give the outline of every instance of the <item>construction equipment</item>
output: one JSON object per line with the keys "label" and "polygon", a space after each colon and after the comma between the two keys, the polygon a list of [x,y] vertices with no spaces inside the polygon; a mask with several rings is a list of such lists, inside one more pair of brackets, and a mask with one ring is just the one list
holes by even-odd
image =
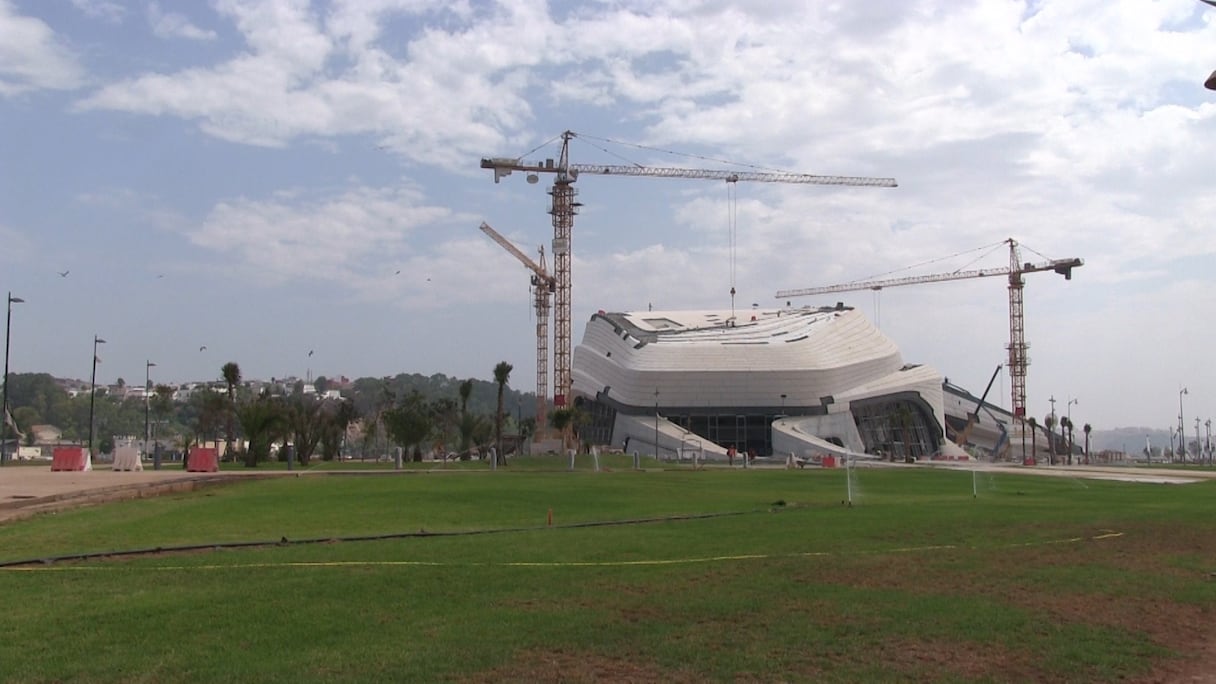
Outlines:
{"label": "construction equipment", "polygon": [[1039,263],[1022,263],[1017,242],[1012,237],[1002,241],[1009,245],[1010,267],[962,271],[878,280],[860,281],[821,287],[778,291],[776,295],[779,299],[868,289],[877,290],[890,287],[994,276],[1008,276],[1010,340],[1008,347],[1008,365],[1012,387],[1011,394],[1013,415],[1020,420],[1025,417],[1025,378],[1029,359],[1027,353],[1028,347],[1024,338],[1023,296],[1024,274],[1045,271],[1051,271],[1063,275],[1066,280],[1071,280],[1072,269],[1080,267],[1085,263],[1079,258],[1057,259]]}
{"label": "construction equipment", "polygon": [[536,428],[539,434],[547,427],[548,383],[548,338],[550,295],[556,290],[556,279],[547,272],[543,245],[539,249],[539,264],[532,260],[514,245],[485,222],[481,222],[480,229],[487,235],[511,254],[532,272],[531,285],[534,296],[536,319],[536,383]]}
{"label": "construction equipment", "polygon": [[955,437],[955,443],[961,447],[965,446],[968,440],[973,427],[979,422],[979,413],[982,408],[995,380],[1003,365],[998,364],[974,410],[968,413],[967,421],[963,428]]}
{"label": "construction equipment", "polygon": [[515,171],[527,172],[528,183],[537,183],[539,173],[555,173],[553,186],[549,193],[552,198],[550,210],[554,232],[552,247],[555,265],[554,396],[555,407],[565,406],[571,387],[571,235],[575,215],[579,206],[573,184],[581,174],[720,180],[731,183],[739,181],[875,187],[897,187],[893,178],[830,176],[778,172],[755,172],[619,165],[571,164],[569,160],[569,142],[577,135],[570,130],[561,134],[562,141],[559,158],[532,163],[516,158],[482,158],[481,168],[493,170],[495,182]]}

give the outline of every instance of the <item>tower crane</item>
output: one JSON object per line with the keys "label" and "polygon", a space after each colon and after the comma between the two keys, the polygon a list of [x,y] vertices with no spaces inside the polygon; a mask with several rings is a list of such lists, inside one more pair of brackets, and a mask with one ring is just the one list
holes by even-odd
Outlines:
{"label": "tower crane", "polygon": [[1025,378],[1029,360],[1027,352],[1029,346],[1024,338],[1023,298],[1024,274],[1045,271],[1052,271],[1064,276],[1066,280],[1071,280],[1072,269],[1080,267],[1085,263],[1079,258],[1056,259],[1038,263],[1022,263],[1018,244],[1012,237],[1003,241],[1009,245],[1009,267],[961,271],[926,275],[854,282],[820,287],[777,291],[776,297],[781,299],[804,296],[870,289],[877,290],[890,287],[985,277],[1008,276],[1010,341],[1008,347],[1008,365],[1012,388],[1011,393],[1013,415],[1021,421],[1025,416]]}
{"label": "tower crane", "polygon": [[550,296],[556,289],[556,278],[547,272],[543,245],[539,249],[539,265],[486,223],[482,222],[479,229],[510,253],[533,273],[531,283],[533,289],[536,318],[536,370],[537,378],[536,401],[536,419],[538,431],[544,431],[547,424],[548,384],[548,348]]}
{"label": "tower crane", "polygon": [[495,184],[515,171],[527,172],[528,183],[537,183],[539,173],[555,174],[554,183],[549,193],[552,198],[550,209],[554,231],[552,244],[555,272],[554,389],[554,406],[564,407],[572,385],[571,362],[571,275],[572,229],[575,215],[579,206],[573,184],[581,174],[620,176],[720,180],[731,184],[742,181],[757,182],[811,184],[838,186],[897,187],[894,178],[880,178],[818,175],[778,172],[753,172],[625,165],[581,164],[571,163],[569,159],[569,142],[578,135],[570,130],[561,134],[562,143],[558,160],[546,159],[541,162],[530,162],[517,158],[482,158],[480,168],[493,170]]}

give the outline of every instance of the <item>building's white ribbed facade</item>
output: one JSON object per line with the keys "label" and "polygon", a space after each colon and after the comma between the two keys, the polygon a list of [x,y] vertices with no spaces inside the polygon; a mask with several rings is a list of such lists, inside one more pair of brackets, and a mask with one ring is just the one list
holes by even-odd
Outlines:
{"label": "building's white ribbed facade", "polygon": [[695,447],[715,456],[730,446],[759,453],[802,456],[828,452],[913,452],[918,456],[938,449],[943,433],[942,378],[933,368],[905,365],[896,346],[858,312],[848,307],[752,310],[732,319],[728,311],[660,311],[595,314],[573,356],[573,394],[593,411],[595,440],[620,446],[629,438],[632,450],[671,452]]}

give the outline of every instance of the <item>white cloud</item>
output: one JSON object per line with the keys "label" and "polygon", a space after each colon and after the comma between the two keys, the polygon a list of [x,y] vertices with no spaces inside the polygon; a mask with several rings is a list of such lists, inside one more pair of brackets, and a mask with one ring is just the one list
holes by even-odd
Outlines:
{"label": "white cloud", "polygon": [[60,90],[77,88],[83,79],[83,71],[72,52],[57,38],[53,30],[41,20],[20,15],[8,0],[0,0],[0,63],[0,96],[10,96],[29,91],[44,89]]}
{"label": "white cloud", "polygon": [[193,244],[233,256],[229,266],[253,280],[275,283],[306,280],[331,282],[372,296],[386,277],[420,254],[415,242],[419,228],[453,218],[449,209],[429,204],[416,190],[357,187],[335,195],[313,196],[302,190],[282,192],[266,200],[235,199],[217,204],[199,228],[188,235]]}
{"label": "white cloud", "polygon": [[73,6],[88,16],[112,23],[121,23],[125,16],[126,10],[124,6],[111,0],[71,0]]}
{"label": "white cloud", "polygon": [[[527,82],[509,69],[521,61],[536,61],[532,49],[516,45],[544,14],[517,8],[498,11],[488,21],[450,32],[429,28],[406,47],[412,58],[400,61],[372,41],[378,33],[370,26],[388,12],[428,11],[434,3],[352,3],[335,6],[329,25],[308,2],[293,0],[246,2],[223,0],[216,7],[243,34],[248,51],[213,67],[196,67],[169,74],[148,74],[106,86],[79,104],[80,109],[108,109],[197,119],[205,133],[224,139],[253,145],[280,146],[299,136],[370,134],[382,137],[385,144],[410,159],[433,161],[450,160],[473,149],[485,150],[502,140],[502,131],[518,129],[530,108],[520,93]],[[457,3],[443,15],[458,18],[468,12]]]}
{"label": "white cloud", "polygon": [[154,2],[148,4],[147,17],[154,34],[161,39],[182,38],[190,40],[207,41],[216,39],[217,35],[215,31],[203,29],[196,26],[184,15],[176,13],[163,11],[158,3]]}

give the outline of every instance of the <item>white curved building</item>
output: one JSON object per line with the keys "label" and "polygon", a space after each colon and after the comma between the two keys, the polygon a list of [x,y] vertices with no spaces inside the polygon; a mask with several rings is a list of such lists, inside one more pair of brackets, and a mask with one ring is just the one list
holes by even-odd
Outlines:
{"label": "white curved building", "polygon": [[942,449],[944,426],[942,376],[933,368],[905,364],[896,346],[854,309],[840,305],[833,308],[751,310],[733,319],[724,311],[658,311],[594,314],[573,354],[573,393],[577,403],[592,414],[592,424],[581,431],[588,441],[669,457],[678,450],[700,450],[709,456],[723,457],[730,447],[760,455],[811,457],[828,453],[927,456]]}

